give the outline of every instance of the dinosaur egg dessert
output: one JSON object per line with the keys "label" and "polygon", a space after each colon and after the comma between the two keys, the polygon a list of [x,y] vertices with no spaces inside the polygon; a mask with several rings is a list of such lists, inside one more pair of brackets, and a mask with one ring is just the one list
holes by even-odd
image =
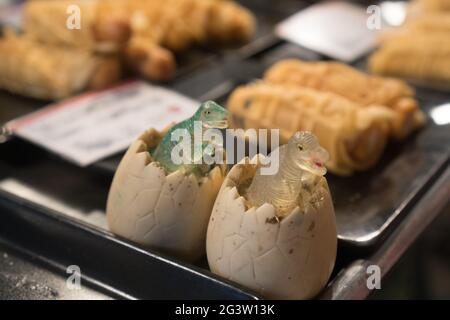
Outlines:
{"label": "dinosaur egg dessert", "polygon": [[[325,286],[333,269],[337,251],[337,237],[334,210],[326,180],[323,176],[326,171],[324,164],[328,156],[327,152],[319,146],[317,140],[311,133],[297,132],[289,139],[288,143],[273,151],[267,159],[260,155],[251,160],[245,159],[233,167],[225,179],[215,202],[208,226],[206,247],[208,262],[212,272],[248,287],[267,298],[276,299],[305,299],[313,297]],[[277,173],[270,175],[264,174],[263,170],[267,164],[266,160],[279,162]]]}
{"label": "dinosaur egg dessert", "polygon": [[[166,253],[190,262],[194,261],[205,254],[205,240],[208,221],[216,197],[224,178],[224,167],[216,165],[182,163],[176,164],[172,162],[171,151],[177,143],[171,139],[171,134],[177,129],[183,129],[191,133],[196,121],[208,128],[222,128],[227,126],[227,111],[213,102],[209,101],[201,105],[192,117],[170,128],[166,134],[152,129],[145,132],[129,147],[116,172],[109,192],[107,204],[107,217],[110,230],[114,233],[146,247]],[[201,156],[204,149],[203,145],[194,151],[194,157]]]}

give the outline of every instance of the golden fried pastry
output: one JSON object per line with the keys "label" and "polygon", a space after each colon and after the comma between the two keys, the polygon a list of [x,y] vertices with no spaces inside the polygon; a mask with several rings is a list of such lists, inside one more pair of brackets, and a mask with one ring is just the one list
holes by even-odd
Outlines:
{"label": "golden fried pastry", "polygon": [[133,32],[146,34],[162,45],[172,50],[177,51],[185,49],[194,43],[202,44],[211,42],[218,43],[240,42],[249,40],[254,32],[255,26],[254,18],[250,12],[232,1],[222,0],[166,0],[162,2],[157,0],[132,0],[133,9],[131,15],[131,23]]}
{"label": "golden fried pastry", "polygon": [[[219,43],[238,42],[249,41],[255,30],[255,20],[252,14],[247,10],[234,2],[226,0],[176,0],[182,2],[187,1],[191,1],[193,6],[190,10],[187,7],[182,15],[190,18],[186,20],[186,25],[191,26],[195,25],[199,18],[203,23],[197,26],[196,36],[200,42],[210,42]],[[200,13],[204,16],[199,17]]]}
{"label": "golden fried pastry", "polygon": [[401,77],[421,85],[450,90],[450,0],[416,0],[410,6],[406,23],[401,27],[387,32],[382,35],[380,41],[380,48],[369,58],[369,68],[374,73],[382,75]]}
{"label": "golden fried pastry", "polygon": [[[194,44],[239,42],[248,40],[254,32],[255,22],[250,12],[232,1],[222,0],[96,0],[89,1],[76,0],[38,0],[29,2],[25,5],[24,30],[32,38],[45,43],[80,47],[99,52],[125,52],[125,62],[140,74],[148,79],[156,81],[164,81],[173,76],[176,65],[172,53],[167,50],[180,51],[187,49]],[[81,19],[80,29],[69,29],[66,25],[70,15],[67,10],[74,5],[80,7]],[[137,62],[131,59],[138,57]]]}
{"label": "golden fried pastry", "polygon": [[393,111],[384,107],[374,105],[364,108],[345,98],[335,94],[297,86],[283,86],[258,82],[253,84],[239,87],[231,95],[228,101],[228,108],[232,114],[232,126],[236,128],[275,129],[280,129],[280,135],[281,143],[286,143],[293,133],[300,130],[312,132],[317,136],[321,145],[330,153],[330,161],[326,164],[331,172],[341,175],[350,175],[356,170],[364,170],[375,164],[384,150],[387,140],[389,128],[388,123],[394,115]]}
{"label": "golden fried pastry", "polygon": [[407,36],[398,36],[393,40],[385,43],[369,58],[369,67],[372,72],[385,75],[401,77],[429,85],[441,86],[445,88],[450,88],[450,35],[445,34],[427,33],[417,34],[413,37]]}
{"label": "golden fried pastry", "polygon": [[0,40],[0,87],[9,91],[38,98],[49,99],[58,99],[72,95],[84,89],[101,89],[117,81],[120,77],[120,66],[117,58],[100,57],[87,50],[79,48],[71,48],[40,44],[25,36],[18,36],[10,31],[6,31],[4,36]]}
{"label": "golden fried pastry", "polygon": [[[114,4],[119,3],[118,0],[91,1],[75,0],[59,0],[57,1],[51,0],[28,1],[24,7],[24,32],[30,37],[36,40],[50,44],[74,46],[102,52],[117,52],[126,42],[130,36],[130,30],[127,18],[126,11],[120,10]],[[72,11],[70,10],[75,4],[79,9],[80,19],[76,20],[80,23],[80,29],[73,28],[76,21],[72,19]]]}
{"label": "golden fried pastry", "polygon": [[[25,31],[39,40],[52,43],[61,43],[80,46],[87,46],[100,50],[116,50],[134,34],[145,37],[150,41],[176,51],[185,49],[194,43],[247,41],[254,32],[255,22],[250,12],[234,2],[226,0],[97,0],[90,1],[76,0],[42,0],[28,2],[25,7]],[[72,5],[78,5],[82,14],[81,23],[81,29],[67,29],[66,24],[69,15],[66,10]]]}
{"label": "golden fried pastry", "polygon": [[171,79],[175,73],[176,65],[175,59],[172,52],[151,42],[148,42],[147,39],[138,36],[134,36],[127,45],[125,52],[126,62],[128,66],[143,77],[150,80],[157,81],[166,81]]}
{"label": "golden fried pastry", "polygon": [[418,13],[425,12],[450,11],[450,1],[446,0],[414,0],[412,4],[413,10]]}
{"label": "golden fried pastry", "polygon": [[[407,30],[412,32],[425,33],[433,32],[444,33],[450,34],[450,11],[443,13],[430,13],[428,14],[410,18],[407,20],[406,24],[403,28]],[[413,34],[410,35],[413,36]]]}
{"label": "golden fried pastry", "polygon": [[398,28],[389,30],[381,34],[378,40],[381,46],[389,41],[395,41],[399,37],[408,37],[412,39],[416,37],[423,37],[429,35],[445,37],[450,37],[450,12],[448,13],[430,13],[423,15],[408,17],[405,24]]}
{"label": "golden fried pastry", "polygon": [[422,113],[419,109],[416,101],[413,97],[414,92],[412,88],[402,81],[398,80],[367,75],[349,66],[335,62],[305,62],[298,60],[284,60],[274,65],[266,71],[264,78],[267,82],[275,84],[286,84],[311,88],[322,91],[334,93],[346,98],[354,102],[361,107],[366,107],[374,105],[381,105],[391,109],[395,112],[390,124],[391,130],[391,135],[398,139],[402,139],[409,135],[413,130],[421,124],[415,120],[423,117],[416,113]]}
{"label": "golden fried pastry", "polygon": [[163,46],[173,51],[182,51],[188,48],[193,44],[195,40],[194,36],[189,28],[180,18],[179,9],[178,11],[166,4],[171,0],[165,0],[163,6],[160,1],[150,0],[132,0],[127,3],[129,7],[129,11],[128,15],[133,36],[141,39],[145,39],[149,42]]}

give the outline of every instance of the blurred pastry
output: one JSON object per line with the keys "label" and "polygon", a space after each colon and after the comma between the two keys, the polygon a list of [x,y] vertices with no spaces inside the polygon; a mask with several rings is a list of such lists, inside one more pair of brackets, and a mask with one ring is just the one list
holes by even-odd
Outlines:
{"label": "blurred pastry", "polygon": [[380,48],[369,58],[369,68],[373,73],[404,78],[417,84],[446,90],[450,90],[450,0],[415,0],[410,6],[405,24],[398,28],[383,33],[380,38]]}
{"label": "blurred pastry", "polygon": [[[240,42],[249,41],[255,30],[255,20],[250,11],[242,7],[233,1],[223,0],[174,0],[182,2],[191,1],[192,7],[185,7],[185,11],[180,14],[187,19],[185,23],[189,26],[196,26],[196,36],[199,41],[204,43],[206,42],[221,43]],[[203,24],[196,24],[201,20]]]}
{"label": "blurred pastry", "polygon": [[[172,51],[176,52],[185,50],[195,44],[204,44],[208,43],[223,44],[246,41],[254,34],[255,22],[253,15],[247,10],[234,2],[226,0],[98,0],[89,1],[77,0],[37,0],[27,2],[25,6],[24,23],[24,31],[30,37],[43,43],[80,47],[101,53],[124,52],[125,63],[145,78],[155,81],[166,81],[173,76],[176,66]],[[81,15],[80,28],[70,29],[66,25],[70,16],[68,9],[75,5],[79,7]]]}
{"label": "blurred pastry", "polygon": [[431,85],[448,89],[450,88],[450,34],[422,33],[411,36],[398,36],[394,39],[383,44],[369,59],[369,68],[373,73],[401,77],[415,81],[421,84]]}
{"label": "blurred pastry", "polygon": [[402,81],[398,80],[367,75],[349,66],[335,62],[304,62],[300,60],[284,60],[277,63],[267,70],[264,77],[265,81],[275,84],[286,84],[311,88],[322,91],[334,93],[346,98],[354,102],[361,107],[366,107],[374,105],[380,105],[388,108],[394,111],[394,116],[390,122],[391,135],[398,139],[402,139],[409,135],[414,129],[423,124],[421,112],[415,99],[413,98],[414,90]]}
{"label": "blurred pastry", "polygon": [[127,66],[146,79],[153,81],[168,81],[174,76],[176,68],[175,58],[171,51],[146,40],[146,38],[134,36],[127,45],[124,51],[125,59],[124,59]]}
{"label": "blurred pastry", "polygon": [[152,0],[132,0],[127,3],[129,12],[128,12],[130,27],[133,37],[138,37],[152,43],[160,45],[174,51],[182,51],[187,49],[194,43],[195,39],[188,25],[180,19],[178,10],[166,4],[172,0],[167,0],[163,2]]}
{"label": "blurred pastry", "polygon": [[[225,0],[104,0],[85,1],[81,0],[38,0],[29,2],[25,6],[24,25],[25,31],[40,41],[90,47],[101,51],[111,51],[118,50],[132,35],[144,36],[151,42],[161,45],[171,50],[178,51],[183,50],[196,43],[204,44],[209,42],[220,43],[247,41],[254,34],[255,22],[253,15],[246,9],[231,1]],[[80,29],[68,29],[66,25],[69,15],[67,11],[69,7],[74,5],[79,6],[82,15]]]}
{"label": "blurred pastry", "polygon": [[422,33],[427,33],[429,32],[436,33],[434,32],[450,34],[450,11],[443,13],[431,13],[415,17],[408,18],[405,25],[405,26],[401,28],[411,32],[411,36],[413,36],[413,32]]}
{"label": "blurred pastry", "polygon": [[234,2],[226,0],[167,0],[163,2],[153,0],[135,1],[130,2],[134,5],[131,14],[131,24],[133,33],[144,34],[163,46],[175,51],[180,51],[186,49],[194,43],[204,44],[208,43],[223,44],[248,41],[254,33],[255,27],[255,21],[253,15],[247,10]]}
{"label": "blurred pastry", "polygon": [[448,11],[450,12],[450,1],[446,0],[416,0],[412,2],[411,7],[411,11],[415,13],[431,12]]}
{"label": "blurred pastry", "polygon": [[388,135],[388,123],[394,115],[393,111],[387,108],[374,105],[362,108],[355,103],[338,95],[307,88],[294,86],[283,86],[259,82],[237,88],[231,95],[228,101],[228,107],[232,115],[232,126],[236,128],[275,129],[280,129],[280,137],[281,143],[286,143],[293,133],[300,130],[313,132],[318,138],[321,144],[330,154],[330,161],[326,164],[331,172],[342,175],[348,175],[357,170],[364,170],[372,166],[377,162],[385,147]]}
{"label": "blurred pastry", "polygon": [[88,50],[80,48],[70,48],[51,45],[46,45],[38,43],[26,36],[19,36],[8,29],[0,40],[0,87],[12,92],[43,99],[60,99],[74,94],[84,89],[100,89],[110,85],[120,79],[120,65],[117,58],[111,57],[100,57]]}
{"label": "blurred pastry", "polygon": [[[31,38],[48,44],[81,47],[95,51],[106,52],[117,52],[128,40],[130,36],[130,30],[126,10],[121,10],[116,4],[118,0],[91,1],[75,0],[37,0],[35,1],[28,1],[24,6],[24,21],[23,28],[25,33]],[[80,17],[77,21],[73,19],[71,10],[75,5],[79,8]],[[80,22],[79,28],[73,28],[75,23]]]}
{"label": "blurred pastry", "polygon": [[400,28],[389,29],[381,34],[378,38],[379,45],[382,45],[390,41],[394,41],[398,38],[404,37],[407,38],[424,37],[428,35],[447,37],[450,35],[450,12],[448,13],[429,13],[424,15],[412,16],[408,17],[405,23]]}

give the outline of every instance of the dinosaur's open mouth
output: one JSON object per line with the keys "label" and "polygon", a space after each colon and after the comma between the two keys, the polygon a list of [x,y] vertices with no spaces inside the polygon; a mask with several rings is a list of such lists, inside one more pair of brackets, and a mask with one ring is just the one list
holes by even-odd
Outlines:
{"label": "dinosaur's open mouth", "polygon": [[305,170],[311,173],[318,175],[323,175],[325,174],[327,170],[326,171],[325,165],[322,161],[309,159],[310,160],[306,161],[300,166]]}
{"label": "dinosaur's open mouth", "polygon": [[219,120],[215,121],[208,121],[204,123],[204,126],[207,128],[217,128],[221,129],[229,127],[228,126],[228,120]]}
{"label": "dinosaur's open mouth", "polygon": [[324,162],[320,160],[316,160],[314,158],[311,162],[311,166],[312,165],[314,170],[318,173],[322,175],[324,175],[326,172],[326,170]]}
{"label": "dinosaur's open mouth", "polygon": [[324,164],[322,162],[318,161],[313,161],[314,165],[317,167],[322,168]]}

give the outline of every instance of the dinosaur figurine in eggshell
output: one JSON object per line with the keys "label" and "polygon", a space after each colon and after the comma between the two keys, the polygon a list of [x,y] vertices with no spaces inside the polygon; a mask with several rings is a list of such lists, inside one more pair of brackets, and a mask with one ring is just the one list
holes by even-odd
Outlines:
{"label": "dinosaur figurine in eggshell", "polygon": [[253,206],[260,206],[266,203],[272,204],[281,216],[285,213],[289,212],[297,206],[299,202],[299,197],[305,196],[305,192],[313,189],[318,177],[325,175],[327,171],[325,167],[325,163],[329,158],[328,152],[320,146],[316,137],[310,132],[297,132],[291,137],[286,145],[281,146],[270,154],[269,161],[279,161],[279,167],[278,172],[274,175],[262,175],[260,167],[254,177],[251,184],[247,190],[247,198]]}
{"label": "dinosaur figurine in eggshell", "polygon": [[[218,104],[212,101],[203,102],[193,116],[173,126],[162,139],[158,145],[151,153],[154,160],[158,161],[163,168],[169,173],[179,170],[183,171],[187,175],[192,173],[197,174],[201,173],[205,171],[205,166],[202,161],[196,162],[202,160],[205,153],[211,155],[214,151],[207,147],[211,145],[209,141],[203,143],[199,146],[195,145],[194,140],[194,125],[197,121],[201,123],[203,129],[223,129],[228,127],[228,111]],[[193,156],[179,164],[174,163],[172,159],[172,149],[180,142],[172,140],[172,133],[179,129],[184,129],[188,131],[191,139],[191,150],[193,150]]]}

